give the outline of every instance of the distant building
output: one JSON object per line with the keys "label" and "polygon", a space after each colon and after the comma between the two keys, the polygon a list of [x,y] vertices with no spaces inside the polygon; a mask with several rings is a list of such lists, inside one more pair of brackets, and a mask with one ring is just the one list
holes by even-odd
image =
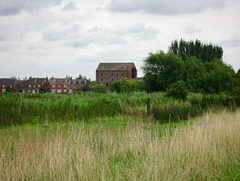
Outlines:
{"label": "distant building", "polygon": [[96,73],[96,84],[104,83],[107,87],[113,82],[116,80],[120,80],[125,78],[132,79],[137,78],[137,70],[134,64],[135,63],[100,63],[97,68]]}
{"label": "distant building", "polygon": [[91,79],[75,79],[73,80],[75,88],[77,89],[81,89],[83,86],[88,85],[90,88],[91,84]]}
{"label": "distant building", "polygon": [[42,90],[45,91],[49,91],[49,82],[48,77],[44,78],[34,78],[30,77],[29,80],[25,81],[19,81],[18,84],[18,91],[24,93],[39,93],[41,89]]}
{"label": "distant building", "polygon": [[73,94],[73,91],[74,87],[72,77],[70,78],[53,78],[53,77],[49,79],[50,87],[49,85],[49,90],[51,93],[58,94]]}
{"label": "distant building", "polygon": [[18,92],[22,93],[26,93],[27,91],[28,84],[28,80],[18,80],[17,83],[17,87],[16,88]]}
{"label": "distant building", "polygon": [[7,88],[9,87],[11,89],[16,89],[17,84],[17,80],[16,79],[6,78],[0,78],[0,92],[2,93],[6,92]]}

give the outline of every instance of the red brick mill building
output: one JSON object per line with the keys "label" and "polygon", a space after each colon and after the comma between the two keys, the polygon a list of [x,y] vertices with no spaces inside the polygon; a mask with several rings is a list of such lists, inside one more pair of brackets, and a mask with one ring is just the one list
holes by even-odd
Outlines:
{"label": "red brick mill building", "polygon": [[108,88],[113,81],[118,80],[125,79],[123,78],[133,79],[137,78],[137,70],[134,64],[135,63],[100,63],[97,68],[96,73],[96,84],[104,83]]}

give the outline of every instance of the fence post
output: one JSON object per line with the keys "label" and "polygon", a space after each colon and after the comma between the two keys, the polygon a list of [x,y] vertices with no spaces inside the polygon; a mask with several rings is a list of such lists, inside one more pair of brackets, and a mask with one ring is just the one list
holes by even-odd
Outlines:
{"label": "fence post", "polygon": [[151,98],[147,98],[147,116],[149,116],[151,111]]}

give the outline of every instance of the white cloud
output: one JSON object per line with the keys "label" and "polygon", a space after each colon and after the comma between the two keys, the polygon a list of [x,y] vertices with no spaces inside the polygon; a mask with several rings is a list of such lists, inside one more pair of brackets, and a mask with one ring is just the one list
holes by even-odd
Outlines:
{"label": "white cloud", "polygon": [[185,27],[184,32],[186,34],[192,34],[201,33],[202,31],[202,29],[195,26],[191,24],[189,24]]}
{"label": "white cloud", "polygon": [[222,44],[227,47],[231,47],[235,48],[240,47],[240,34],[235,33],[235,34],[228,38],[222,41]]}

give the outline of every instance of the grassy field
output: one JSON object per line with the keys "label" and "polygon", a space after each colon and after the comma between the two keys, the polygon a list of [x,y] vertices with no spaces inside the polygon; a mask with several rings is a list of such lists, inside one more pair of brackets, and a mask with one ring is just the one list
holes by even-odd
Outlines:
{"label": "grassy field", "polygon": [[[164,93],[133,93],[129,94],[90,94],[72,95],[32,94],[6,94],[0,95],[0,180],[240,180],[240,98],[223,95],[213,95],[205,96],[197,94],[190,94],[185,102],[180,102],[164,96]],[[147,116],[147,98],[151,98],[152,109],[149,116]]]}
{"label": "grassy field", "polygon": [[91,120],[87,122],[46,122],[39,124],[28,124],[16,126],[5,127],[0,130],[0,180],[240,180],[240,112],[238,109],[235,113],[224,112],[216,115],[216,114],[209,113],[200,118],[183,122],[164,124],[155,124],[149,120],[131,116],[122,116],[99,118]]}

